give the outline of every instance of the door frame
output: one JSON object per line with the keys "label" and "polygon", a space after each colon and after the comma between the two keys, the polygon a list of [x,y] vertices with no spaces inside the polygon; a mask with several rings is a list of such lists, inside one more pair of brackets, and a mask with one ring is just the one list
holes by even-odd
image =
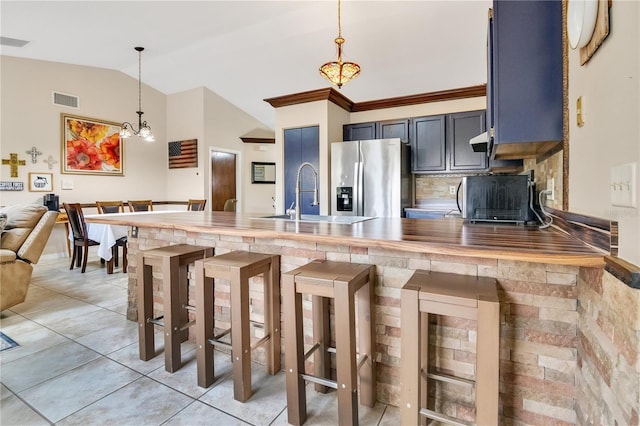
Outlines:
{"label": "door frame", "polygon": [[207,189],[208,187],[207,197],[210,206],[212,205],[211,196],[212,189],[211,178],[211,157],[213,152],[221,152],[234,154],[236,158],[236,190],[235,188],[237,202],[236,205],[236,211],[242,212],[242,202],[243,172],[243,160],[241,151],[220,147],[210,146],[208,151],[207,164],[208,164],[207,171],[208,178],[207,181]]}

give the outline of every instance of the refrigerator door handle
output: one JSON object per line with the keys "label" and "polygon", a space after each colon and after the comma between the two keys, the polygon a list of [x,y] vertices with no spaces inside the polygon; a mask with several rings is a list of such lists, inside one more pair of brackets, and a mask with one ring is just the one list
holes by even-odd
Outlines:
{"label": "refrigerator door handle", "polygon": [[358,174],[359,167],[359,163],[355,161],[354,165],[353,184],[353,201],[352,199],[353,207],[353,211],[352,215],[359,215],[358,211],[359,209],[358,201],[359,197],[359,172]]}
{"label": "refrigerator door handle", "polygon": [[364,186],[363,165],[362,161],[361,162],[356,163],[356,187],[357,189],[354,195],[354,199],[355,209],[354,215],[358,216],[362,216],[364,211],[364,199],[363,201],[364,193]]}

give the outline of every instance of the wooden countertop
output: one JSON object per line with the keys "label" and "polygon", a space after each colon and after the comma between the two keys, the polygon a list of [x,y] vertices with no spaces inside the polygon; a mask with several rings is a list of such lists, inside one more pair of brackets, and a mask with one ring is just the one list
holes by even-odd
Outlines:
{"label": "wooden countertop", "polygon": [[245,214],[229,212],[155,212],[94,215],[86,216],[86,222],[92,222],[141,227],[149,227],[231,235],[319,242],[326,244],[372,247],[439,254],[517,260],[530,262],[599,267],[603,266],[605,253],[592,248],[581,241],[554,228],[541,230],[536,227],[500,224],[468,224],[457,218],[449,218],[429,220],[421,219],[379,218],[350,225],[321,222],[299,222],[280,220],[259,219],[260,214]]}

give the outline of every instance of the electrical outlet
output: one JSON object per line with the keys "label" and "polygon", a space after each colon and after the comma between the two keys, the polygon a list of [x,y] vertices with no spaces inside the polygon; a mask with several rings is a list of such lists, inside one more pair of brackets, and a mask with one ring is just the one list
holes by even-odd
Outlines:
{"label": "electrical outlet", "polygon": [[449,188],[449,194],[454,195],[456,194],[456,186],[454,185],[450,185]]}
{"label": "electrical outlet", "polygon": [[546,189],[551,192],[547,194],[547,200],[551,200],[551,201],[555,200],[555,179],[553,178],[549,178],[551,179],[547,179],[547,185]]}
{"label": "electrical outlet", "polygon": [[636,193],[637,181],[636,175],[637,163],[628,163],[618,166],[612,167],[610,173],[610,184],[611,204],[615,206],[628,207],[637,207]]}

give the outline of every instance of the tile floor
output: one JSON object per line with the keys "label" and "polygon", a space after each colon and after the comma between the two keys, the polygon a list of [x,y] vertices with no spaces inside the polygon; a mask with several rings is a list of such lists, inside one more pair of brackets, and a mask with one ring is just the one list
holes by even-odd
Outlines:
{"label": "tile floor", "polygon": [[[252,371],[254,393],[248,402],[240,403],[232,398],[231,366],[228,354],[216,352],[216,369],[219,379],[208,389],[197,387],[196,380],[195,349],[193,342],[184,342],[182,349],[184,366],[174,374],[165,372],[162,354],[147,362],[138,360],[137,331],[136,323],[126,320],[127,278],[120,269],[109,276],[91,252],[86,273],[68,269],[69,259],[49,256],[36,265],[26,301],[3,312],[0,318],[0,330],[19,343],[19,347],[0,352],[0,424],[4,426],[15,425],[164,425],[287,425],[285,381],[283,371],[274,376],[267,375],[261,365],[254,364]],[[308,416],[307,425],[338,425],[336,393],[320,394],[310,390],[307,394]],[[359,413],[361,425],[396,425],[400,423],[398,408],[378,403],[372,408],[360,406]],[[162,349],[161,333],[156,339],[158,351]]]}

